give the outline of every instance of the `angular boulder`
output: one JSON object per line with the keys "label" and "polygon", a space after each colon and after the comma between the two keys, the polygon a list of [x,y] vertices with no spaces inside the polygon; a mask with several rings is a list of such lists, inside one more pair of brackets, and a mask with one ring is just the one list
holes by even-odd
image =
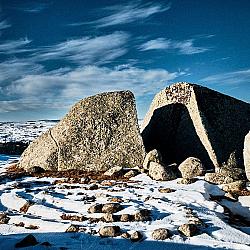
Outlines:
{"label": "angular boulder", "polygon": [[244,145],[244,149],[243,154],[244,158],[244,162],[246,175],[248,180],[250,181],[250,130],[246,136],[245,135]]}
{"label": "angular boulder", "polygon": [[213,168],[222,166],[223,163],[228,161],[231,154],[234,153],[237,167],[243,168],[243,159],[242,155],[244,138],[250,129],[250,104],[244,102],[201,86],[182,82],[174,84],[164,89],[156,95],[144,120],[142,126],[142,135],[146,152],[156,149],[162,153],[163,161],[166,164],[175,162],[179,164],[184,160],[190,156],[199,158],[206,168]]}
{"label": "angular boulder", "polygon": [[24,152],[21,157],[19,164],[21,168],[28,169],[32,167],[37,166],[47,170],[62,170],[75,169],[87,171],[105,171],[115,166],[136,167],[134,166],[142,165],[145,153],[143,144],[138,125],[134,96],[130,91],[119,91],[99,94],[94,96],[83,99],[73,106],[67,115],[54,127],[46,132],[33,142],[30,145]]}

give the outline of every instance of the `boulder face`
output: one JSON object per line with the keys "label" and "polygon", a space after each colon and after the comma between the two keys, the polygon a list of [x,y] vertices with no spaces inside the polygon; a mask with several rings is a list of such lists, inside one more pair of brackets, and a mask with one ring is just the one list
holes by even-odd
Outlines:
{"label": "boulder face", "polygon": [[244,138],[250,129],[250,104],[244,102],[209,89],[198,85],[186,83],[176,83],[159,92],[155,97],[143,122],[142,129],[142,135],[146,152],[156,148],[161,152],[164,164],[169,164],[174,162],[178,164],[190,156],[199,158],[206,168],[216,168],[222,166],[222,163],[227,162],[231,154],[235,155],[235,162],[238,167],[243,168],[243,150]]}
{"label": "boulder face", "polygon": [[245,135],[244,146],[244,153],[243,151],[244,158],[244,162],[246,175],[248,180],[250,181],[250,130],[246,136]]}
{"label": "boulder face", "polygon": [[41,167],[47,170],[62,170],[75,169],[87,171],[105,171],[115,166],[119,166],[134,167],[142,164],[145,153],[143,144],[138,125],[134,96],[130,91],[119,91],[99,94],[82,100],[73,106],[68,114],[55,126],[31,143],[21,156],[19,164],[21,168],[28,169],[35,166]]}

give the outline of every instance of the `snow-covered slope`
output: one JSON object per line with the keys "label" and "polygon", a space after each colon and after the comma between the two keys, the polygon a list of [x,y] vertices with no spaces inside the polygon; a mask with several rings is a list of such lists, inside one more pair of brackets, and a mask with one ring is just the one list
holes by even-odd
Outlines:
{"label": "snow-covered slope", "polygon": [[0,142],[4,143],[5,142],[30,142],[39,136],[39,135],[55,125],[58,121],[56,120],[41,120],[37,121],[16,122],[0,122]]}
{"label": "snow-covered slope", "polygon": [[[132,178],[129,182],[115,181],[111,184],[96,181],[97,189],[89,191],[90,184],[69,183],[65,182],[54,184],[55,178],[44,178],[28,177],[13,181],[7,180],[1,182],[0,189],[0,210],[7,211],[10,220],[8,224],[0,224],[0,249],[14,249],[14,245],[29,233],[33,234],[40,243],[47,241],[52,245],[49,249],[138,249],[224,249],[250,249],[250,231],[248,227],[232,226],[227,223],[227,218],[221,205],[210,199],[210,195],[223,195],[224,193],[218,186],[207,183],[202,177],[194,183],[188,185],[178,184],[177,180],[161,182],[152,180],[145,173]],[[152,221],[139,221],[106,223],[102,222],[94,223],[87,220],[80,222],[61,219],[61,215],[65,213],[71,215],[81,215],[91,218],[99,218],[104,214],[98,213],[90,215],[87,211],[92,204],[109,202],[113,198],[118,199],[123,209],[115,214],[133,214],[140,209],[149,209],[152,214]],[[115,238],[102,238],[98,236],[98,229],[105,225],[117,225],[124,231],[132,232],[136,230],[142,232],[144,237],[143,241],[134,243],[119,236]],[[185,237],[180,235],[177,229],[182,223],[187,223],[194,218],[198,218],[203,223],[198,234],[192,237]],[[168,228],[172,234],[171,238],[161,241],[157,241],[152,238],[152,231],[158,228]],[[73,233],[66,233],[65,230],[72,224],[80,226],[83,232]],[[28,201],[35,203],[29,207],[26,213],[20,212],[20,208]],[[175,192],[165,193],[159,192],[163,188],[172,188]],[[44,246],[37,245],[31,249],[48,249]],[[37,226],[37,229],[24,228],[30,225]],[[17,226],[20,222],[24,222],[24,227]]]}

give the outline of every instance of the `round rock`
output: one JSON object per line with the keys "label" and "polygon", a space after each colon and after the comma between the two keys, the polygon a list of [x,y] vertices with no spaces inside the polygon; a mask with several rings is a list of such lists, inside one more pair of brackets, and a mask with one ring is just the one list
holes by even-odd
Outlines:
{"label": "round rock", "polygon": [[164,228],[161,228],[154,230],[152,234],[152,238],[155,240],[164,240],[170,237],[170,233],[168,229]]}
{"label": "round rock", "polygon": [[190,179],[199,176],[204,175],[205,171],[205,169],[202,163],[198,158],[190,157],[189,157],[179,165],[179,169],[181,173],[183,178],[188,178]]}
{"label": "round rock", "polygon": [[172,180],[176,178],[176,176],[173,172],[171,168],[168,168],[158,163],[154,162],[150,162],[149,165],[149,175],[152,179],[156,180],[167,181]]}
{"label": "round rock", "polygon": [[118,226],[103,226],[105,227],[101,227],[99,231],[99,235],[102,237],[115,237],[119,235],[120,235],[120,227]]}

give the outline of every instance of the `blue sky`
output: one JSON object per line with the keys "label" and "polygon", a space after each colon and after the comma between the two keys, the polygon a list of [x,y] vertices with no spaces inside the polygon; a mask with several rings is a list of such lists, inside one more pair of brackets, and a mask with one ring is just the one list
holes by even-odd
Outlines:
{"label": "blue sky", "polygon": [[180,81],[186,81],[200,84],[248,102],[250,101],[250,15],[250,0],[211,0],[207,1],[193,0],[149,1],[115,1],[109,0],[96,1],[74,0],[28,1],[0,0],[0,121],[48,119],[60,119],[76,101],[99,92],[129,89],[135,93],[139,118],[143,118],[150,105],[152,99],[157,92],[170,84]]}

